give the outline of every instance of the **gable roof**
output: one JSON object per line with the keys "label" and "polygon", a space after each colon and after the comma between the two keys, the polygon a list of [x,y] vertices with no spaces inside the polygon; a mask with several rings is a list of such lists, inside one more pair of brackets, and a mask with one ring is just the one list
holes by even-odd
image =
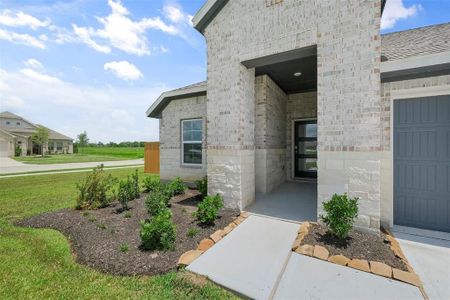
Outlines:
{"label": "gable roof", "polygon": [[390,33],[381,35],[382,55],[382,59],[389,61],[403,59],[415,56],[419,56],[445,52],[450,51],[450,22],[447,23],[423,27],[397,32]]}
{"label": "gable roof", "polygon": [[[192,20],[194,26],[201,34],[208,25],[228,2],[230,0],[207,0],[203,6],[199,10],[195,15]],[[381,14],[383,13],[385,5],[387,0],[381,0]]]}
{"label": "gable roof", "polygon": [[10,112],[6,111],[2,112],[0,112],[0,117],[7,118],[16,118],[21,119],[23,118],[19,116]]}
{"label": "gable roof", "polygon": [[49,140],[70,140],[72,141],[73,139],[60,133],[42,125],[38,124],[36,125],[43,128],[46,128],[49,132]]}
{"label": "gable roof", "polygon": [[193,84],[162,93],[158,98],[151,106],[147,111],[146,114],[149,117],[156,118],[160,118],[163,110],[171,100],[182,98],[191,97],[202,95],[206,95],[207,81],[202,81]]}

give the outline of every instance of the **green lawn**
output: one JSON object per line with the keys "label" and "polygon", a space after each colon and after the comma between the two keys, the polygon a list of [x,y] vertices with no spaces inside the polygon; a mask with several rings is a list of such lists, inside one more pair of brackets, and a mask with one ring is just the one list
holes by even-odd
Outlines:
{"label": "green lawn", "polygon": [[[86,173],[70,173],[10,178],[0,178],[0,299],[160,299],[212,299],[233,298],[234,296],[222,289],[210,283],[198,285],[187,279],[184,272],[177,273],[173,272],[162,276],[146,277],[123,277],[107,275],[75,263],[69,244],[65,236],[57,231],[48,229],[31,229],[12,226],[13,221],[44,212],[74,206],[76,194],[75,183],[83,177]],[[119,178],[124,178],[135,169],[131,168],[106,171]],[[140,167],[140,176],[143,177],[143,169]]]}
{"label": "green lawn", "polygon": [[144,147],[138,147],[134,148],[132,147],[88,147],[80,150],[78,154],[65,154],[40,156],[29,156],[13,157],[17,160],[29,164],[50,164],[63,163],[86,162],[95,162],[138,159],[144,157]]}

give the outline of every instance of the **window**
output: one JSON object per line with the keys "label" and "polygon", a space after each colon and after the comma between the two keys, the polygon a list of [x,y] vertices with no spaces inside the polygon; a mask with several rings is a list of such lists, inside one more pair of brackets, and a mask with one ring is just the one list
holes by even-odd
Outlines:
{"label": "window", "polygon": [[20,126],[21,123],[20,122],[16,122],[16,125],[19,126]]}
{"label": "window", "polygon": [[6,125],[10,125],[10,121],[6,121]]}
{"label": "window", "polygon": [[190,165],[202,165],[202,119],[192,119],[190,120],[182,120],[182,163]]}
{"label": "window", "polygon": [[54,143],[53,142],[49,142],[48,145],[48,149],[49,151],[53,151],[54,149]]}
{"label": "window", "polygon": [[317,124],[316,120],[311,120],[307,121],[295,121],[294,151],[295,157],[294,156],[295,168],[295,177],[308,177],[317,178]]}
{"label": "window", "polygon": [[63,149],[63,142],[59,142],[55,143],[57,144],[57,150],[59,151]]}

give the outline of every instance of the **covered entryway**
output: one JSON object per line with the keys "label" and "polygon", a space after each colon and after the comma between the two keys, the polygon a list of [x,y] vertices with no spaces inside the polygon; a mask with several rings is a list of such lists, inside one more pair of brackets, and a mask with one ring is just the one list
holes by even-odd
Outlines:
{"label": "covered entryway", "polygon": [[450,95],[396,100],[394,102],[394,192],[394,224],[450,232]]}

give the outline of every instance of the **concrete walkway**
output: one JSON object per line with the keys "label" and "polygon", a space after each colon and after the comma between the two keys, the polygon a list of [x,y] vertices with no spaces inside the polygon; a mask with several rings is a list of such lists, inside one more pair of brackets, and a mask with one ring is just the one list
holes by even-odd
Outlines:
{"label": "concrete walkway", "polygon": [[213,281],[222,286],[234,291],[243,296],[256,299],[405,299],[423,299],[421,292],[417,287],[404,283],[304,256],[291,252],[291,247],[299,228],[299,224],[282,221],[273,218],[251,215],[235,229],[188,266],[188,270],[208,277]]}
{"label": "concrete walkway", "polygon": [[450,233],[430,231],[399,226],[394,226],[393,231],[394,235],[399,242],[404,253],[414,270],[419,276],[423,283],[425,292],[430,300],[450,299]]}
{"label": "concrete walkway", "polygon": [[18,162],[13,159],[5,157],[0,157],[0,174],[6,174],[26,172],[47,171],[55,171],[71,169],[78,169],[93,168],[101,164],[105,166],[117,167],[131,165],[144,165],[144,159],[126,160],[115,161],[95,162],[71,163],[53,164],[46,164],[40,165],[26,164]]}

